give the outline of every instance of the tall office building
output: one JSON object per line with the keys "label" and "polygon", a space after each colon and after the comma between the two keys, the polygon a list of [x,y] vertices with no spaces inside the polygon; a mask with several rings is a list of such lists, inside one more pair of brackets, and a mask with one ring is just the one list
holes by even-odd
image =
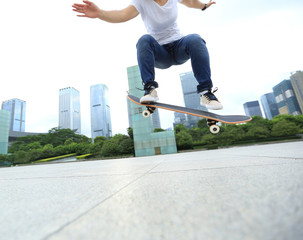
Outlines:
{"label": "tall office building", "polygon": [[[146,108],[146,107],[138,105],[132,102],[128,102],[129,118],[131,118],[130,122],[133,128],[134,141],[135,153],[136,156],[147,156],[160,154],[177,153],[174,131],[153,132],[154,127],[153,126],[151,117],[149,118],[143,118],[142,113]],[[139,98],[143,96],[143,91],[137,90],[142,86],[142,82],[138,66],[128,67],[127,70],[129,86],[129,94],[139,97]]]}
{"label": "tall office building", "polygon": [[81,124],[80,103],[80,95],[79,91],[74,88],[70,87],[68,87],[59,90],[59,127],[62,128],[70,129],[74,131],[78,134],[81,134]]}
{"label": "tall office building", "polygon": [[273,93],[268,93],[261,96],[261,104],[263,108],[264,114],[265,112],[265,117],[270,120],[273,119],[274,116],[279,115],[278,107]]}
{"label": "tall office building", "polygon": [[9,133],[10,119],[11,113],[7,111],[3,110],[0,110],[0,154],[7,154],[9,137]]}
{"label": "tall office building", "polygon": [[258,101],[250,101],[252,102],[248,102],[244,103],[244,110],[246,115],[249,116],[258,116],[263,117],[262,114],[260,106]]}
{"label": "tall office building", "polygon": [[[204,107],[200,105],[200,96],[197,92],[197,85],[198,85],[197,81],[194,76],[193,72],[188,72],[180,74],[180,78],[182,87],[185,106],[185,107],[203,110],[204,111],[209,111]],[[190,127],[196,126],[197,123],[201,118],[195,116],[189,115],[187,115],[185,119],[185,117],[181,117],[182,120],[186,119],[187,123],[185,122],[183,123],[185,126]],[[175,114],[176,121],[179,117],[180,119],[180,115],[176,116]]]}
{"label": "tall office building", "polygon": [[296,97],[290,80],[284,80],[275,86],[273,88],[274,95],[278,106],[279,112],[281,114],[289,114],[296,115],[301,114],[301,111]]}
{"label": "tall office building", "polygon": [[12,131],[21,132],[25,132],[25,118],[26,106],[26,102],[22,100],[18,99],[15,99],[17,98],[2,102],[2,110],[6,110],[6,111],[10,112],[10,123],[9,130]]}
{"label": "tall office building", "polygon": [[98,136],[103,136],[109,139],[112,135],[112,131],[111,118],[109,102],[108,95],[108,88],[106,85],[102,84],[98,84],[90,87],[90,99],[91,121],[91,135],[92,139],[96,138]]}
{"label": "tall office building", "polygon": [[296,73],[292,74],[290,78],[292,86],[294,90],[295,95],[299,105],[301,113],[303,113],[303,72],[301,71],[297,71]]}
{"label": "tall office building", "polygon": [[[160,120],[159,109],[156,108],[153,114],[150,115],[152,127],[152,129],[161,128],[161,124]],[[133,124],[131,114],[131,101],[127,98],[128,115],[129,125],[132,129],[133,128]]]}

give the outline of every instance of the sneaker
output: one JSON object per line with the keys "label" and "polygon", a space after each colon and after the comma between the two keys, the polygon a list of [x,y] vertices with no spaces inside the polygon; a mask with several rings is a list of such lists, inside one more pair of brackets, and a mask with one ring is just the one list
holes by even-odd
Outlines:
{"label": "sneaker", "polygon": [[222,104],[220,103],[214,94],[217,90],[216,88],[212,93],[211,90],[205,91],[201,93],[200,101],[200,105],[212,110],[219,110],[223,108]]}
{"label": "sneaker", "polygon": [[154,88],[150,90],[150,92],[145,95],[140,99],[140,103],[144,103],[157,102],[159,100],[156,89]]}

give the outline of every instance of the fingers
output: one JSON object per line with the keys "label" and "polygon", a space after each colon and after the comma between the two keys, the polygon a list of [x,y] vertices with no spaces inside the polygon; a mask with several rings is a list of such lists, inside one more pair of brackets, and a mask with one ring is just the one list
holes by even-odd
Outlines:
{"label": "fingers", "polygon": [[83,11],[74,9],[72,10],[79,13],[85,13]]}
{"label": "fingers", "polygon": [[85,0],[83,0],[84,3],[88,5],[91,5],[92,3],[92,2]]}

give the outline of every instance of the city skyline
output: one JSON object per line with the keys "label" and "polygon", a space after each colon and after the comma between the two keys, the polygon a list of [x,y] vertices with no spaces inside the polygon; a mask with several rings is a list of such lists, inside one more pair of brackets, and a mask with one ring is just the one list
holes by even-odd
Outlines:
{"label": "city skyline", "polygon": [[[287,86],[291,85],[291,79],[295,77],[300,79],[296,81],[296,86],[302,85],[302,81],[303,71],[297,71],[291,75],[289,79],[281,81],[272,88],[273,92],[268,93],[264,94],[260,97],[261,103],[260,105],[259,100],[254,100],[247,102],[243,103],[244,111],[246,115],[255,115],[250,112],[252,108],[256,107],[254,103],[257,103],[257,107],[259,112],[255,114],[265,118],[271,119],[273,117],[268,117],[267,113],[269,110],[267,105],[271,105],[273,101],[284,97],[278,96],[274,97],[274,90],[277,86],[284,85],[287,81]],[[65,95],[73,90],[73,91],[77,92],[77,105],[79,110],[76,111],[78,115],[80,129],[81,131],[81,119],[82,117],[80,113],[80,92],[72,87],[66,87],[68,88],[59,89],[59,94],[60,98],[67,100],[66,96],[62,98],[61,94]],[[181,84],[182,86],[182,80],[189,80],[193,72],[187,72],[185,73],[180,73],[179,78],[180,76]],[[106,90],[104,93],[108,98],[108,92],[109,90],[106,85],[102,84],[96,84],[90,87],[90,99],[92,95],[92,88],[99,86],[105,86]],[[154,123],[155,127],[159,127],[159,113],[154,115],[155,119],[153,117],[152,119]],[[287,97],[295,97],[297,102],[299,102],[294,94],[293,88],[291,92],[287,91],[283,94],[290,95]],[[94,137],[92,133],[94,129],[92,119],[92,111],[90,117],[91,119],[91,127],[90,125],[91,135],[87,137]],[[25,103],[27,102],[22,100],[16,99],[7,100],[2,102],[2,108],[5,103],[15,101],[17,100]],[[112,136],[111,124],[110,120],[110,126],[108,126],[108,136]],[[62,109],[61,103],[59,104],[59,116]],[[171,125],[174,125],[176,118],[176,114],[174,114],[174,119]],[[271,94],[273,95],[274,99],[270,99],[267,95]],[[109,108],[108,102],[106,100],[104,104],[101,105],[105,105]],[[186,106],[186,101],[189,102],[191,101],[184,99],[184,106]],[[301,93],[301,89],[300,86],[297,90],[298,93]],[[60,127],[60,116],[59,119],[59,125],[54,127]],[[128,100],[126,105],[129,111]],[[25,106],[23,114],[25,115]],[[287,113],[285,109],[284,114],[288,114]],[[191,90],[187,87],[187,91]],[[128,112],[129,119],[131,117]],[[91,100],[91,107],[92,105],[92,98]],[[190,97],[191,100],[194,97]],[[252,103],[254,106],[250,106]],[[271,109],[275,111],[277,109]],[[283,113],[278,113],[283,115]],[[70,128],[69,126],[65,128]],[[278,106],[277,102],[275,102],[277,105]],[[77,132],[75,133],[82,134]],[[66,112],[66,110],[63,111]],[[131,123],[131,121],[128,122]]]}
{"label": "city skyline", "polygon": [[[0,90],[0,101],[15,98],[27,100],[26,132],[45,132],[58,125],[58,107],[57,90],[65,86],[72,86],[81,91],[82,133],[90,137],[89,86],[102,82],[109,87],[109,100],[111,104],[113,133],[126,133],[129,122],[119,120],[128,116],[125,98],[128,89],[126,67],[136,65],[136,44],[139,37],[146,33],[140,17],[124,24],[110,24],[97,20],[77,18],[70,8],[74,1],[69,0],[63,3],[55,0],[53,6],[48,6],[47,2],[32,0],[26,1],[17,0],[4,2],[3,7],[7,9],[15,9],[18,17],[14,18],[7,12],[1,13],[0,20],[8,23],[2,26],[2,32],[5,37],[0,39],[1,65],[0,77],[5,83]],[[219,88],[216,94],[225,108],[219,114],[243,114],[243,103],[259,98],[262,94],[272,91],[272,87],[279,82],[290,77],[290,73],[302,69],[301,61],[303,36],[300,34],[303,23],[303,2],[298,0],[266,2],[258,0],[253,2],[233,0],[229,1],[218,1],[212,8],[202,11],[179,6],[179,27],[184,34],[198,33],[205,39],[209,52],[214,86]],[[179,73],[191,71],[190,61],[185,64],[165,70],[156,70],[156,77],[160,85],[159,92],[160,102],[183,105],[181,85],[179,81]],[[128,3],[122,0],[95,2],[101,7],[109,9],[117,9],[125,7]],[[174,119],[173,113],[161,111],[161,127],[165,129],[171,127]],[[33,4],[43,12],[32,9]],[[41,100],[46,108],[41,108]]]}

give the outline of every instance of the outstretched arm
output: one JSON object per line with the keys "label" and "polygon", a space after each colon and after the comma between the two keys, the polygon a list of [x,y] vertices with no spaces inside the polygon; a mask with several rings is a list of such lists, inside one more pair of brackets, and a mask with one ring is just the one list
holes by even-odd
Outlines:
{"label": "outstretched arm", "polygon": [[216,3],[211,0],[206,4],[201,2],[198,0],[185,0],[181,1],[181,3],[190,8],[202,9],[210,7],[211,5]]}
{"label": "outstretched arm", "polygon": [[139,13],[135,7],[131,5],[121,10],[116,10],[108,11],[100,9],[97,5],[92,2],[84,0],[83,3],[85,4],[73,4],[73,11],[80,13],[82,15],[77,15],[78,17],[97,18],[98,18],[104,21],[112,23],[119,23],[128,21],[136,17]]}

